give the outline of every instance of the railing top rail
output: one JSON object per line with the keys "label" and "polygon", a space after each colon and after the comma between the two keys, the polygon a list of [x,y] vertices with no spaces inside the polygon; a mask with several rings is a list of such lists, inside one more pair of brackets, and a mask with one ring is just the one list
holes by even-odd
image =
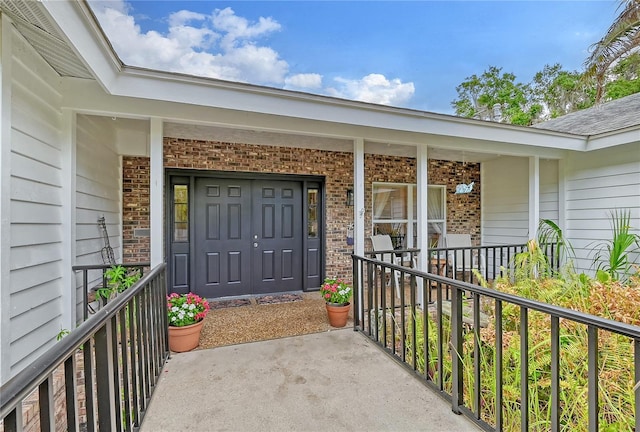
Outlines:
{"label": "railing top rail", "polygon": [[458,249],[490,249],[509,248],[513,248],[526,247],[526,243],[520,243],[518,244],[503,244],[487,245],[469,246],[447,247],[442,247],[428,248],[429,251],[444,251]]}
{"label": "railing top rail", "polygon": [[[72,266],[72,271],[91,270],[108,269],[114,266],[113,264],[90,264],[86,265],[78,265]],[[115,266],[121,266],[126,268],[135,267],[150,267],[150,262],[139,262],[137,263],[127,263],[115,264]]]}
{"label": "railing top rail", "polygon": [[378,254],[385,254],[394,253],[398,254],[407,253],[419,253],[421,249],[415,248],[409,248],[407,249],[402,249],[380,250],[375,250],[365,251],[365,254],[371,255]]}
{"label": "railing top rail", "polygon": [[57,343],[23,370],[13,377],[0,388],[0,418],[3,418],[38,385],[42,382],[53,372],[55,368],[72,355],[78,346],[86,342],[106,321],[112,317],[120,310],[165,268],[164,263],[155,267],[147,274],[128,289],[120,294]]}
{"label": "railing top rail", "polygon": [[381,266],[400,271],[406,274],[412,275],[481,295],[510,303],[561,318],[569,319],[579,323],[596,327],[632,338],[640,340],[640,326],[637,326],[600,317],[582,312],[525,298],[461,281],[456,280],[435,274],[423,272],[418,270],[389,263],[353,254],[354,258],[365,262],[369,262],[377,266]]}

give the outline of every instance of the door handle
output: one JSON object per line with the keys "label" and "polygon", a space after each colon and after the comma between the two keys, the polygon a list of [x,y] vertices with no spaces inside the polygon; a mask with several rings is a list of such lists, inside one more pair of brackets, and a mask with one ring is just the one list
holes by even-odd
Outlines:
{"label": "door handle", "polygon": [[253,243],[254,248],[257,248],[258,247],[258,243],[256,242]]}

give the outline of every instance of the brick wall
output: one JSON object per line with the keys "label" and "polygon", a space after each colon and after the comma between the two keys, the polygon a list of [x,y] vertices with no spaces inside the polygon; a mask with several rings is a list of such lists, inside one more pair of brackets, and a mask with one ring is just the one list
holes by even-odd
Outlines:
{"label": "brick wall", "polygon": [[148,235],[140,235],[140,230],[148,230],[150,226],[150,162],[148,157],[123,157],[123,164],[123,263],[150,261],[150,239]]}
{"label": "brick wall", "polygon": [[[346,227],[353,222],[353,208],[345,205],[346,189],[353,187],[353,153],[281,147],[224,143],[222,142],[165,138],[164,147],[164,163],[166,168],[239,172],[248,172],[325,176],[326,272],[330,277],[334,275],[348,277],[351,272],[350,256],[354,247],[346,245]],[[465,164],[447,161],[429,160],[429,183],[447,186],[448,232],[471,233],[475,241],[479,241],[480,223],[479,164]],[[125,157],[123,163],[123,219],[124,261],[149,260],[149,237],[134,237],[135,228],[149,228],[149,158]],[[416,183],[416,159],[367,154],[365,158],[365,206],[366,232],[367,238],[371,233],[371,208],[372,182]],[[475,181],[474,191],[467,195],[454,195],[456,183]]]}

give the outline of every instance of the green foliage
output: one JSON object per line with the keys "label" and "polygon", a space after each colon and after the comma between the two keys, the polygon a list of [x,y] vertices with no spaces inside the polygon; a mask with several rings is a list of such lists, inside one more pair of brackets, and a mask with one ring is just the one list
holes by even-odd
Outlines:
{"label": "green foliage", "polygon": [[605,272],[610,276],[612,280],[627,280],[629,276],[633,273],[636,260],[633,256],[640,251],[640,235],[631,233],[630,220],[630,210],[613,210],[611,214],[612,239],[600,243],[596,248],[596,252],[594,260],[598,272]]}
{"label": "green foliage", "polygon": [[[481,304],[482,311],[490,316],[488,328],[464,332],[462,352],[449,351],[451,330],[448,316],[443,316],[442,340],[439,341],[435,315],[428,315],[426,325],[421,315],[416,315],[412,322],[418,330],[414,347],[411,324],[406,339],[407,357],[411,360],[414,350],[417,358],[415,368],[449,393],[453,387],[451,369],[453,356],[459,357],[463,365],[463,403],[467,408],[479,411],[480,418],[490,424],[494,423],[496,411],[496,336],[494,303],[485,299]],[[502,340],[503,430],[521,430],[521,409],[528,410],[531,431],[546,431],[551,429],[551,363],[550,321],[548,315],[528,310],[528,328],[529,342],[527,356],[529,360],[526,383],[521,382],[522,354],[520,344],[521,321],[519,307],[503,302],[502,317]],[[563,278],[540,278],[511,282],[508,277],[497,281],[496,287],[501,291],[636,325],[640,323],[640,274],[630,278],[630,284],[625,286],[613,281],[603,284],[581,275],[568,275]],[[634,379],[632,369],[627,366],[634,362],[633,341],[617,334],[600,331],[598,348],[599,412],[600,430],[634,430]],[[588,431],[588,364],[585,360],[588,348],[588,327],[561,318],[559,339],[561,355],[559,359],[560,391],[560,431]],[[477,359],[480,367],[480,406],[476,408],[473,392],[475,381],[474,368]],[[529,404],[524,408],[520,402],[522,385],[528,390]],[[423,330],[427,326],[427,345],[425,353]],[[444,354],[439,363],[439,350]],[[477,341],[479,352],[474,350]]]}
{"label": "green foliage", "polygon": [[516,76],[511,73],[503,73],[501,68],[490,66],[480,76],[474,75],[466,78],[464,82],[457,86],[458,98],[451,103],[457,115],[507,123],[526,125],[530,125],[543,109],[539,104],[533,103],[530,96],[531,92],[529,85],[516,82]]}
{"label": "green foliage", "polygon": [[58,332],[56,336],[56,340],[59,341],[72,332],[69,330],[65,328],[61,328],[59,332]]}
{"label": "green foliage", "polygon": [[595,99],[594,82],[587,79],[580,72],[574,71],[565,71],[559,63],[552,65],[545,65],[542,71],[537,72],[534,76],[531,85],[534,99],[540,104],[547,108],[547,116],[540,118],[544,121],[548,117],[553,118],[561,116],[577,110],[587,108],[593,105]]}
{"label": "green foliage", "polygon": [[115,265],[105,271],[107,286],[99,289],[96,292],[97,296],[107,300],[114,298],[117,294],[122,292],[136,283],[140,278],[140,274],[138,270],[129,270],[125,267],[121,265]]}
{"label": "green foliage", "polygon": [[605,84],[613,67],[620,64],[637,52],[640,41],[640,0],[620,0],[619,14],[601,40],[591,46],[591,54],[585,63],[586,75],[595,78],[597,85],[596,101],[600,101],[604,94]]}

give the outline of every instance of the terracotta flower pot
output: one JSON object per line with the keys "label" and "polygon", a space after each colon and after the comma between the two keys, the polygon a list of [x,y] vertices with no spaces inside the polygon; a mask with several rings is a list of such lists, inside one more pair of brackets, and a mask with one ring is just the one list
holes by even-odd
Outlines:
{"label": "terracotta flower pot", "polygon": [[184,352],[189,351],[197,347],[199,343],[200,334],[205,320],[203,320],[191,325],[181,327],[169,326],[168,330],[169,334],[169,347],[171,351],[178,352]]}
{"label": "terracotta flower pot", "polygon": [[328,303],[327,301],[326,308],[330,325],[334,327],[343,327],[346,325],[350,308],[350,303],[342,304]]}

